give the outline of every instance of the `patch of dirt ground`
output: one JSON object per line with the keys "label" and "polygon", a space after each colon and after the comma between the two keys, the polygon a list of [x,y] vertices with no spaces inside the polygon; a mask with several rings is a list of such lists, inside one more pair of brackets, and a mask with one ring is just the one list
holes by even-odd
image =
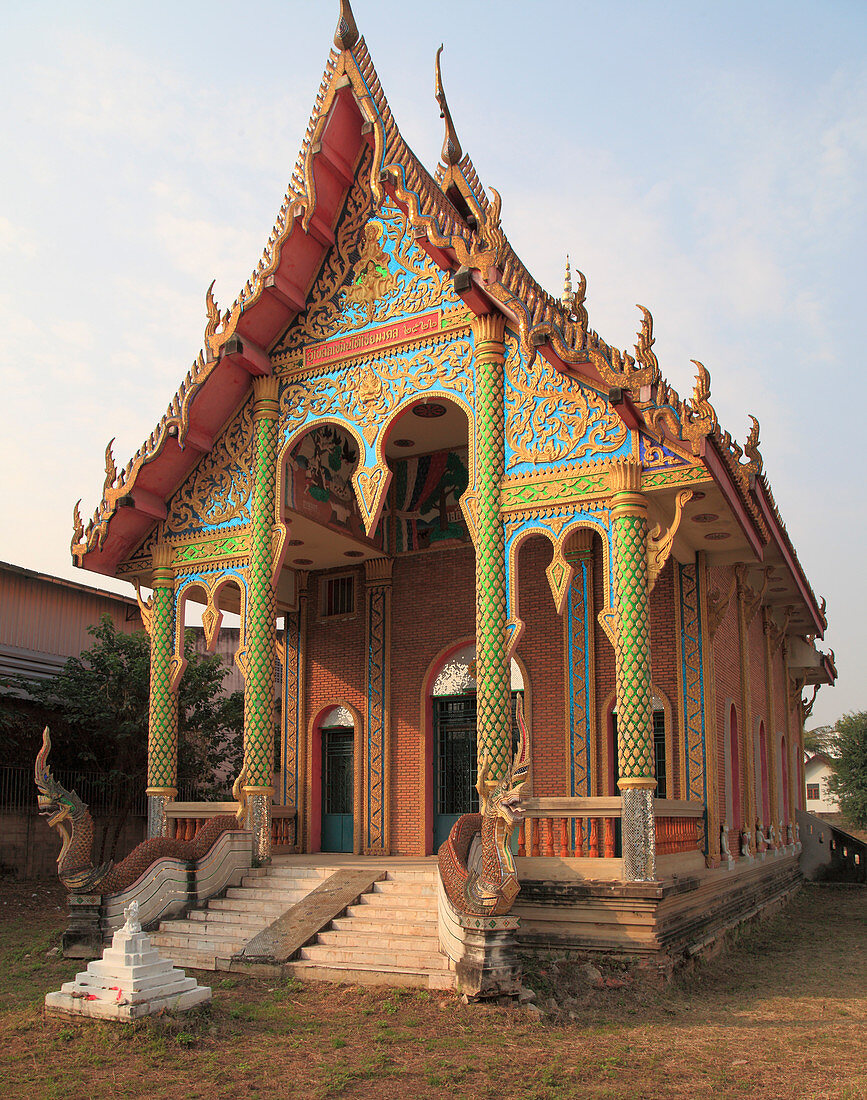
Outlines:
{"label": "patch of dirt ground", "polygon": [[535,962],[524,980],[536,991],[535,1005],[465,1004],[452,993],[280,981],[195,972],[199,982],[213,986],[212,1006],[175,1017],[168,1012],[132,1025],[45,1018],[42,998],[85,965],[60,957],[58,947],[65,916],[61,890],[44,884],[0,884],[0,1076],[4,1100],[89,1097],[212,1098],[258,1097],[427,1098],[583,1098],[753,1097],[867,1099],[867,889],[806,886],[783,911],[737,936],[725,952],[664,988],[653,987],[620,963],[546,957]]}

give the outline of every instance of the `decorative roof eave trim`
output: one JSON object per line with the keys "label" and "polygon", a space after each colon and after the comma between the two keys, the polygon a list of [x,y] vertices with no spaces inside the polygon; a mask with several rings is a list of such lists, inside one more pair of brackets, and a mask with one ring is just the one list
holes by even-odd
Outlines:
{"label": "decorative roof eave trim", "polygon": [[753,478],[753,493],[767,525],[770,535],[793,578],[816,629],[816,637],[823,638],[827,622],[798,559],[763,475]]}
{"label": "decorative roof eave trim", "polygon": [[718,447],[718,443],[714,436],[710,435],[705,440],[701,455],[702,461],[721,491],[725,500],[744,535],[758,562],[763,562],[765,541],[762,530],[754,521],[747,507],[738,484],[732,475]]}

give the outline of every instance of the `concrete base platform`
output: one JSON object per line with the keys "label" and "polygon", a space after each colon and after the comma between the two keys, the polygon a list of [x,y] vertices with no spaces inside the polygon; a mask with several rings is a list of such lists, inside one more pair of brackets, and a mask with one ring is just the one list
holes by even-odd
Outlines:
{"label": "concrete base platform", "polygon": [[122,1021],[129,1021],[164,1010],[183,1011],[211,1001],[211,988],[201,986],[153,949],[148,935],[142,931],[137,918],[138,906],[134,903],[127,910],[127,923],[114,934],[111,946],[105,949],[102,959],[94,961],[71,982],[65,983],[60,990],[47,994],[45,999],[46,1013],[50,1015],[73,1016]]}

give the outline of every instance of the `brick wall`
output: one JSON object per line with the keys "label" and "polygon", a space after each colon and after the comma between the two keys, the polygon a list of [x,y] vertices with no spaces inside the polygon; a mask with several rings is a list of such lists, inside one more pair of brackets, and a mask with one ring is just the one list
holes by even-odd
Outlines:
{"label": "brick wall", "polygon": [[[727,609],[714,637],[712,647],[715,689],[717,732],[718,772],[718,810],[720,822],[728,820],[727,793],[729,781],[725,766],[725,739],[731,707],[734,703],[738,725],[740,743],[743,739],[742,695],[737,595],[732,595]],[[732,570],[730,566],[709,568],[708,573],[709,590],[725,593],[730,590],[732,579]],[[734,855],[737,850],[733,831],[730,837],[730,846]],[[744,751],[740,747],[740,766],[743,773],[744,761]],[[728,819],[729,827],[733,829],[734,821]],[[742,780],[740,789],[745,790]]]}

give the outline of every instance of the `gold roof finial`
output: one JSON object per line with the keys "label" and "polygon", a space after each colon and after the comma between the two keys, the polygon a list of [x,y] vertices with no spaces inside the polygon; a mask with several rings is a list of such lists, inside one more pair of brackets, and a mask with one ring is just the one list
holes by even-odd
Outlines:
{"label": "gold roof finial", "polygon": [[445,120],[445,136],[441,154],[443,160],[446,165],[453,166],[458,164],[462,156],[462,151],[448,107],[442,82],[440,56],[444,48],[442,44],[436,52],[435,67],[435,97],[440,107],[440,117]]}
{"label": "gold roof finial", "polygon": [[565,273],[563,293],[561,297],[561,302],[567,309],[571,309],[574,302],[575,296],[572,285],[571,270],[569,256],[567,253],[566,260]]}
{"label": "gold roof finial", "polygon": [[342,51],[350,50],[358,42],[360,35],[348,0],[340,0],[340,8],[338,22],[334,37],[335,46]]}

